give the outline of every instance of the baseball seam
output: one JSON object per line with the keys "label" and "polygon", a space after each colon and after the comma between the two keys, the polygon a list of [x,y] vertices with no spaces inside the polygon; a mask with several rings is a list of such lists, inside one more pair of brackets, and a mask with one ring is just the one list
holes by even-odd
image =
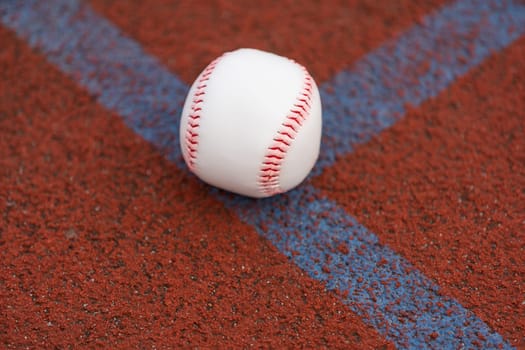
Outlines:
{"label": "baseball seam", "polygon": [[313,85],[313,79],[304,67],[296,63],[304,73],[303,86],[293,106],[287,114],[284,121],[275,135],[271,144],[267,149],[264,159],[261,165],[258,180],[258,185],[261,192],[269,196],[283,192],[280,183],[280,174],[282,165],[290,148],[300,129],[308,117],[310,113],[312,103]]}
{"label": "baseball seam", "polygon": [[202,108],[205,98],[207,84],[212,74],[219,62],[224,56],[224,54],[210,63],[203,71],[199,77],[196,84],[196,89],[192,97],[192,103],[188,118],[185,136],[185,146],[187,158],[187,164],[191,171],[195,170],[197,158],[197,153],[199,141],[199,131]]}

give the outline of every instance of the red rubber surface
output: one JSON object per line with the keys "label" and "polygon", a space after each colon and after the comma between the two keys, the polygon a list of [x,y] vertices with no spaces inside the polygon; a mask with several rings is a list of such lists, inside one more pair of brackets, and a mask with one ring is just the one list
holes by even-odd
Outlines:
{"label": "red rubber surface", "polygon": [[7,348],[44,347],[74,347],[153,348],[204,346],[238,347],[254,344],[276,348],[314,344],[331,347],[392,348],[377,333],[366,326],[319,283],[307,277],[250,228],[242,224],[209,195],[205,186],[181,173],[152,147],[124,126],[119,117],[102,109],[85,93],[11,33],[0,27],[0,40],[7,48],[0,51],[0,109],[0,226],[0,263],[3,267],[0,282],[0,337]]}
{"label": "red rubber surface", "polygon": [[[0,27],[0,263],[3,267],[0,284],[0,339],[15,349],[33,345],[65,347],[69,345],[131,347],[206,346],[238,347],[253,344],[277,348],[308,346],[336,348],[393,348],[380,336],[366,325],[318,282],[308,277],[209,195],[207,187],[163,159],[159,152],[125,127],[119,117],[96,105],[95,100],[5,29]],[[525,245],[525,125],[525,69],[525,42],[524,38],[457,82],[447,91],[417,109],[412,109],[401,122],[344,158],[314,182],[329,197],[336,200],[384,242],[405,257],[449,294],[474,312],[516,347],[525,348]],[[287,1],[248,6],[220,0],[208,3],[189,1],[111,1],[91,0],[96,10],[121,28],[189,84],[216,55],[244,45],[268,50],[306,62],[317,83],[321,83],[407,27],[445,1],[421,2],[329,1],[308,5]]]}
{"label": "red rubber surface", "polygon": [[451,295],[517,346],[525,347],[525,273],[525,167],[525,67],[520,63],[525,61],[525,39],[521,39],[509,48],[495,55],[439,96],[423,104],[422,108],[410,110],[403,120],[351,154],[341,158],[336,165],[322,174],[314,184],[339,202],[362,223],[379,235],[381,241],[403,255],[425,274],[435,280],[446,294]]}
{"label": "red rubber surface", "polygon": [[392,37],[434,9],[449,1],[443,0],[422,1],[402,0],[379,2],[372,0],[334,0],[315,2],[298,2],[293,0],[250,2],[250,7],[241,2],[221,0],[203,1],[185,0],[181,1],[165,0],[140,1],[90,0],[93,7],[131,36],[140,42],[149,52],[158,57],[187,83],[191,83],[208,63],[223,52],[241,47],[250,47],[269,51],[295,59],[300,63],[308,61],[308,69],[316,81],[320,83],[330,78],[358,58],[372,50],[385,40]]}

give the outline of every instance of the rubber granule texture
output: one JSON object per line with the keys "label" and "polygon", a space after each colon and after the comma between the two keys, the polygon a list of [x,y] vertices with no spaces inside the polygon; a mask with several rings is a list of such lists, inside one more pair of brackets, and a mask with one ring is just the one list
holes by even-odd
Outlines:
{"label": "rubber granule texture", "polygon": [[151,146],[124,126],[118,118],[93,103],[93,99],[5,29],[0,28],[0,42],[7,44],[0,52],[0,90],[5,92],[0,98],[0,207],[1,219],[0,330],[1,343],[8,348],[47,348],[110,347],[114,348],[247,347],[252,345],[275,348],[304,346],[392,348],[385,340],[353,314],[318,282],[307,277],[251,228],[243,224],[219,203],[211,198],[206,187],[169,163]]}
{"label": "rubber granule texture", "polygon": [[381,241],[401,253],[419,269],[432,278],[449,294],[471,309],[490,325],[502,333],[516,345],[525,347],[525,272],[525,245],[525,68],[521,63],[525,58],[525,40],[521,39],[508,49],[496,54],[465,77],[460,79],[448,90],[417,109],[411,108],[403,120],[364,146],[339,161],[316,180],[316,185],[341,203],[365,225],[379,234]]}
{"label": "rubber granule texture", "polygon": [[187,83],[191,83],[208,63],[223,52],[241,47],[250,47],[273,52],[292,58],[301,63],[308,62],[308,70],[318,82],[323,82],[351,64],[356,59],[373,49],[385,40],[394,37],[402,30],[416,22],[423,16],[447,2],[446,0],[419,1],[403,0],[380,2],[372,0],[341,0],[298,2],[293,0],[252,2],[248,7],[240,2],[219,0],[197,2],[188,0],[178,1],[167,0],[139,1],[119,1],[91,0],[93,7],[115,23],[128,34],[140,41],[148,51],[158,57]]}
{"label": "rubber granule texture", "polygon": [[[525,348],[525,8],[523,0],[389,1],[357,0],[301,1],[49,0],[0,1],[0,348],[276,348],[383,349],[404,348]],[[295,190],[261,202],[213,190],[188,172],[178,154],[178,119],[185,91],[206,65],[223,52],[241,47],[252,47],[285,55],[305,65],[320,87],[325,115],[324,144],[316,172]]]}

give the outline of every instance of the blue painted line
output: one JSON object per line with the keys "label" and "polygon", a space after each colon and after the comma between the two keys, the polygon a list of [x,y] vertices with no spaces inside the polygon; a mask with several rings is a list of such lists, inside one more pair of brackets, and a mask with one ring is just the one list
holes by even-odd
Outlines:
{"label": "blue painted line", "polygon": [[[188,87],[154,57],[146,53],[139,44],[123,35],[112,23],[98,15],[79,0],[53,0],[49,1],[29,0],[18,1],[12,0],[0,0],[0,17],[4,25],[14,30],[33,47],[38,48],[44,52],[48,60],[72,77],[93,95],[97,96],[100,104],[119,113],[129,127],[149,141],[164,149],[169,148],[173,149],[178,137],[180,113]],[[180,150],[176,150],[172,160],[177,161],[179,166],[183,166]]]}
{"label": "blue painted line", "polygon": [[[400,348],[495,348],[499,345],[511,349],[509,344],[477,317],[454,300],[440,294],[439,287],[390,249],[379,244],[377,237],[330,200],[323,199],[311,185],[306,185],[279,197],[256,201],[211,190],[229,207],[236,211],[241,219],[255,227],[257,231],[275,244],[278,249],[314,278],[326,282],[327,288],[349,293],[342,299],[354,311]],[[342,73],[321,88],[325,110],[325,144],[318,168],[323,168],[333,163],[335,155],[351,151],[354,146],[391,125],[402,116],[404,103],[417,104],[434,95],[493,51],[497,51],[522,35],[525,27],[525,7],[509,1],[463,0],[443,8],[396,39],[368,55],[351,70]],[[51,62],[73,77],[106,107],[119,113],[127,124],[147,140],[170,152],[171,157],[182,167],[177,139],[179,113],[187,88],[180,80],[107,21],[77,1],[55,0],[44,2],[27,0],[22,2],[0,1],[0,18],[4,24],[46,55]],[[411,72],[417,62],[431,61],[428,70]],[[469,61],[460,65],[459,55],[467,55]],[[438,337],[432,340],[430,334],[437,331]],[[404,95],[398,96],[398,90],[404,90]],[[431,60],[441,54],[443,59]],[[333,87],[336,94],[328,93]]]}
{"label": "blue painted line", "polygon": [[[422,349],[430,348],[437,349],[494,349],[501,345],[504,350],[512,348],[500,335],[492,330],[474,314],[451,298],[440,294],[439,287],[391,249],[380,244],[377,237],[345,212],[332,201],[321,198],[313,187],[305,186],[280,198],[271,198],[256,202],[244,198],[220,195],[228,207],[234,209],[242,220],[254,226],[260,234],[269,239],[278,249],[312,277],[326,283],[327,289],[344,293],[342,299],[349,307],[399,348]],[[435,340],[430,336],[434,331],[439,335]]]}
{"label": "blue painted line", "polygon": [[421,24],[416,25],[399,37],[386,43],[376,50],[367,55],[348,70],[341,72],[331,81],[323,85],[320,91],[324,107],[323,112],[323,151],[312,175],[319,175],[322,170],[335,162],[335,157],[351,152],[356,144],[362,143],[392,125],[405,114],[405,104],[416,106],[440,93],[457,78],[476,66],[493,52],[498,51],[507,46],[525,33],[525,6],[508,0],[468,0],[457,2],[424,19]]}

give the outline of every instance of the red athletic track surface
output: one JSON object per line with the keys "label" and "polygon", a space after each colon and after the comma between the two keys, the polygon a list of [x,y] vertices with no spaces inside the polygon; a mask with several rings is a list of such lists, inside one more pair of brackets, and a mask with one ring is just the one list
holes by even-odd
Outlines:
{"label": "red athletic track surface", "polygon": [[399,0],[380,3],[374,0],[338,0],[301,2],[296,0],[251,2],[248,7],[241,2],[218,0],[196,2],[187,0],[179,2],[168,0],[139,1],[91,0],[91,4],[100,12],[141,43],[146,50],[158,57],[187,83],[191,83],[208,63],[223,52],[241,47],[253,47],[287,56],[301,62],[308,62],[308,69],[318,82],[322,83],[363,55],[412,24],[430,11],[448,2],[443,0],[418,2],[410,0]]}
{"label": "red athletic track surface", "polygon": [[[0,285],[0,343],[11,348],[69,346],[134,348],[193,347],[241,347],[253,344],[264,347],[391,348],[395,347],[348,309],[334,293],[326,291],[322,283],[309,277],[210,195],[208,187],[170,164],[158,151],[124,125],[120,117],[99,106],[91,96],[8,29],[0,27],[0,259],[2,266]],[[449,89],[406,114],[400,122],[338,161],[314,181],[315,186],[335,200],[389,246],[494,329],[516,347],[525,349],[525,39],[521,39],[456,81]],[[401,1],[331,1],[308,5],[295,1],[275,2],[270,10],[223,1],[208,2],[140,1],[91,1],[92,6],[190,84],[207,63],[223,51],[245,45],[273,51],[304,62],[320,84],[445,2]]]}
{"label": "red athletic track surface", "polygon": [[[351,154],[338,161],[337,165],[326,171],[316,181],[316,185],[341,203],[363,223],[379,235],[382,242],[394,248],[428,276],[437,281],[444,291],[478,314],[483,320],[510,339],[523,340],[525,329],[524,307],[525,177],[525,70],[523,66],[525,55],[525,39],[523,38],[509,48],[489,59],[436,98],[430,100],[417,109],[410,110],[400,122]],[[342,177],[346,179],[344,183],[334,180]]]}
{"label": "red athletic track surface", "polygon": [[[2,304],[2,343],[20,346],[81,344],[94,346],[112,343],[122,347],[207,346],[219,345],[226,347],[252,343],[263,346],[323,344],[377,347],[387,343],[376,332],[365,325],[318,282],[307,277],[275,249],[209,195],[205,185],[179,172],[142,139],[123,126],[121,120],[95,104],[89,96],[5,29],[0,28],[1,41],[10,47],[0,57],[2,102],[0,106],[0,160],[1,196],[10,200],[1,202],[2,228],[9,240],[2,240],[3,284],[0,299],[9,301],[9,308]],[[156,227],[178,227],[155,236],[146,236],[145,232],[157,232]]]}
{"label": "red athletic track surface", "polygon": [[[265,241],[209,196],[203,185],[179,172],[136,135],[122,125],[121,121],[93,103],[90,97],[4,29],[0,29],[2,42],[8,42],[11,49],[1,56],[2,72],[1,91],[8,91],[2,102],[2,137],[0,146],[2,195],[14,203],[24,203],[24,207],[11,212],[9,202],[2,202],[4,217],[21,224],[15,228],[4,219],[3,230],[7,230],[9,241],[3,241],[3,261],[8,262],[7,282],[2,291],[14,290],[1,298],[10,301],[11,307],[4,311],[10,322],[3,322],[8,343],[66,346],[86,337],[93,346],[113,341],[124,347],[179,346],[207,346],[218,344],[227,347],[253,342],[261,345],[294,344],[352,344],[374,347],[386,343],[316,282],[306,277]],[[157,236],[145,236],[144,231],[157,225],[178,227]],[[183,312],[174,319],[172,309]]]}

